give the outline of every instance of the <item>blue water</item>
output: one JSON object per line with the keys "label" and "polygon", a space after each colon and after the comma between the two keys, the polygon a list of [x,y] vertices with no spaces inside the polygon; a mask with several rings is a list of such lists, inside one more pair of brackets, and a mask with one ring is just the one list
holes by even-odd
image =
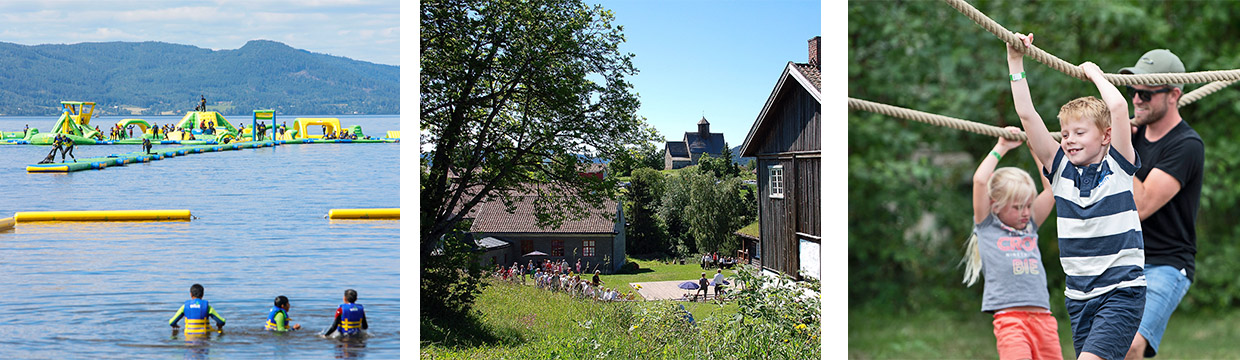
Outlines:
{"label": "blue water", "polygon": [[[0,219],[21,211],[78,210],[187,209],[198,218],[187,222],[66,223],[21,224],[0,234],[0,358],[186,358],[223,359],[246,358],[399,358],[399,224],[395,221],[333,221],[323,218],[333,208],[399,207],[399,144],[298,144],[256,149],[186,155],[158,161],[64,174],[26,173],[25,166],[40,161],[50,149],[46,146],[0,145]],[[188,343],[166,323],[188,297],[190,284],[203,284],[207,301],[227,320],[224,334],[203,343]],[[361,342],[347,343],[315,335],[329,327],[346,288],[356,289],[369,321],[369,337]],[[263,331],[263,324],[277,294],[290,298],[292,323],[302,324],[303,330],[280,336]],[[399,130],[399,116],[307,116],[303,117],[339,117],[343,126],[361,125],[366,135],[381,136],[388,130]],[[51,117],[0,117],[0,131],[21,131],[25,123],[46,132],[57,118]],[[76,146],[75,156],[83,158],[140,150],[138,145]],[[122,117],[100,117],[91,122],[105,129]],[[160,124],[176,122],[180,117],[140,117]],[[297,116],[277,115],[290,123]]]}

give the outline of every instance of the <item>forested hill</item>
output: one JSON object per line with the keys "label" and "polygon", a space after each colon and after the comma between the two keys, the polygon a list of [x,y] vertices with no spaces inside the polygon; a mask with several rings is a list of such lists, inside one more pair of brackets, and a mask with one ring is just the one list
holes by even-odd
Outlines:
{"label": "forested hill", "polygon": [[185,45],[156,42],[118,42],[31,46],[0,42],[0,115],[54,115],[60,112],[60,101],[92,101],[97,103],[95,114],[124,115],[182,114],[197,105],[201,96],[205,95],[210,109],[229,115],[250,114],[253,109],[276,109],[279,114],[399,114],[399,67],[372,63],[296,49],[275,41],[253,40],[236,50],[214,50]]}

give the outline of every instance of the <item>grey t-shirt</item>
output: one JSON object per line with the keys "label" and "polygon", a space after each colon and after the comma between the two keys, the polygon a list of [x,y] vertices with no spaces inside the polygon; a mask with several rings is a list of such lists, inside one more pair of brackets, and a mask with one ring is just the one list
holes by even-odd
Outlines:
{"label": "grey t-shirt", "polygon": [[1037,225],[1032,221],[1021,231],[1003,224],[993,213],[973,228],[978,237],[978,246],[981,257],[984,282],[982,312],[991,312],[1015,306],[1037,306],[1049,309],[1049,297],[1045,272],[1038,243]]}

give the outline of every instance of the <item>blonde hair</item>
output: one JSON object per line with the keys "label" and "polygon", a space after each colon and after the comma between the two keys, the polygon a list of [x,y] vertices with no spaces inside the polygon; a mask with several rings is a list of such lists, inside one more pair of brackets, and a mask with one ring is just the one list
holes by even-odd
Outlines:
{"label": "blonde hair", "polygon": [[1061,127],[1065,126],[1068,122],[1081,121],[1091,121],[1099,130],[1103,131],[1111,126],[1111,114],[1105,103],[1099,98],[1092,96],[1087,96],[1072,100],[1062,106],[1058,115],[1059,120]]}
{"label": "blonde hair", "polygon": [[[1016,167],[1003,167],[994,171],[987,182],[987,193],[991,203],[990,212],[995,213],[1002,208],[1017,201],[1028,202],[1036,196],[1036,187],[1031,176],[1026,172]],[[968,286],[972,286],[979,278],[982,266],[977,234],[975,230],[966,242],[966,253],[961,262],[965,267],[965,272],[962,282]]]}

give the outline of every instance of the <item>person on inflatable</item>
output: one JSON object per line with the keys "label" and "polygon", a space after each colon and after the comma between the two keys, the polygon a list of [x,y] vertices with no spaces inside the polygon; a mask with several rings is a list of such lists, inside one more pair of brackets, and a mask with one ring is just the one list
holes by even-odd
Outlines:
{"label": "person on inflatable", "polygon": [[265,328],[267,330],[282,332],[286,332],[292,330],[299,330],[301,327],[300,323],[289,326],[289,318],[287,313],[290,308],[289,302],[287,297],[282,295],[276,297],[274,301],[274,305],[269,312]]}
{"label": "person on inflatable", "polygon": [[206,336],[209,329],[209,318],[214,318],[216,322],[216,330],[222,334],[222,329],[225,324],[225,319],[221,316],[209,305],[208,301],[202,299],[204,292],[203,286],[199,284],[193,284],[190,289],[191,299],[186,301],[182,306],[169,321],[169,325],[176,331],[178,321],[185,317],[185,325],[184,334],[186,338]]}
{"label": "person on inflatable", "polygon": [[67,161],[66,156],[73,158],[73,162],[76,163],[76,159],[73,153],[74,146],[75,144],[74,140],[70,138],[66,135],[58,135],[58,138],[60,138],[63,145],[61,154],[62,162]]}
{"label": "person on inflatable", "polygon": [[333,332],[338,331],[341,337],[362,336],[362,329],[368,329],[368,325],[363,306],[355,303],[357,299],[357,292],[352,289],[347,289],[344,293],[343,303],[338,307],[333,324],[324,334],[324,336],[331,336]]}

